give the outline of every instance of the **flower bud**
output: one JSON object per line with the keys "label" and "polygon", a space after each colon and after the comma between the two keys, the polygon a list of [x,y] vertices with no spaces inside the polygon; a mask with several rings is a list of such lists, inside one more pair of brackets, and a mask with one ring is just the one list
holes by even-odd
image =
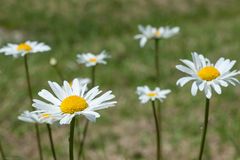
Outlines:
{"label": "flower bud", "polygon": [[51,57],[49,62],[51,66],[53,66],[57,65],[57,61],[55,57],[54,59],[52,56],[52,59]]}

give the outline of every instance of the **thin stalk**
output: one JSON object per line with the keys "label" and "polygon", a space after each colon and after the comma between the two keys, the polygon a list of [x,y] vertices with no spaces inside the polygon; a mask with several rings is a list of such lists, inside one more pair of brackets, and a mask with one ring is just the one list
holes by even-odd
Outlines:
{"label": "thin stalk", "polygon": [[91,83],[93,88],[95,85],[95,78],[96,66],[93,66],[92,69],[91,76],[91,80],[92,82]]}
{"label": "thin stalk", "polygon": [[155,39],[155,63],[156,77],[155,76],[156,80],[156,84],[159,84],[160,75],[160,71],[159,66],[160,68],[159,57],[159,39]]}
{"label": "thin stalk", "polygon": [[[27,53],[25,56],[24,54],[24,62],[26,74],[26,77],[28,89],[30,104],[31,106],[32,104],[32,98],[33,100],[32,91],[30,77],[28,63],[27,59],[28,61],[27,55],[28,57]],[[36,136],[37,138],[38,148],[40,160],[43,160],[42,150],[40,137],[38,124],[35,124]]]}
{"label": "thin stalk", "polygon": [[0,151],[2,159],[2,160],[6,160],[5,154],[4,153],[3,148],[1,144],[1,140],[0,142]]}
{"label": "thin stalk", "polygon": [[31,84],[29,71],[28,62],[28,60],[27,55],[28,57],[27,53],[25,56],[24,54],[24,61],[26,74],[26,78],[28,87],[28,92],[30,100],[30,104],[32,105],[32,98],[33,100],[32,91]]}
{"label": "thin stalk", "polygon": [[75,121],[75,117],[74,117],[71,122],[70,126],[70,130],[69,143],[69,160],[74,160],[74,135]]}
{"label": "thin stalk", "polygon": [[[156,80],[156,85],[158,85],[160,81],[160,69],[159,54],[159,39],[155,39],[155,62],[156,78],[155,76]],[[157,118],[158,122],[159,126],[158,125],[159,129],[159,139],[160,143],[159,141],[160,145],[159,143],[160,147],[160,157],[161,155],[161,138],[162,138],[161,134],[161,130],[162,126],[161,125],[162,123],[161,108],[160,102],[158,100],[157,105],[157,113],[158,111]]]}
{"label": "thin stalk", "polygon": [[[74,145],[77,145],[79,147],[80,142],[81,138],[81,130],[80,119],[76,118],[75,125],[76,125],[76,129],[77,133],[75,134],[79,135],[74,139],[76,139],[74,143]],[[79,150],[79,149],[80,148],[76,149]]]}
{"label": "thin stalk", "polygon": [[80,160],[80,159],[83,154],[84,148],[84,144],[86,137],[88,129],[89,123],[89,121],[87,120],[84,127],[83,135],[82,139],[80,143],[80,146],[78,156],[78,160]]}
{"label": "thin stalk", "polygon": [[41,140],[39,131],[39,127],[38,124],[35,124],[35,128],[37,141],[38,147],[39,152],[40,160],[43,160],[43,157],[41,145]]}
{"label": "thin stalk", "polygon": [[[84,126],[83,135],[83,136],[80,142],[80,146],[78,156],[78,160],[80,160],[81,157],[84,151],[84,146],[87,133],[89,124],[89,122],[87,119]],[[95,85],[95,78],[96,66],[94,66],[92,67],[91,76],[91,87],[94,87]]]}
{"label": "thin stalk", "polygon": [[64,79],[64,77],[62,73],[58,67],[57,63],[55,66],[53,66],[55,70],[61,81],[65,80]]}
{"label": "thin stalk", "polygon": [[152,101],[152,106],[155,123],[156,131],[157,148],[155,149],[157,149],[156,152],[157,150],[156,160],[160,160],[161,158],[161,147],[160,143],[161,145],[160,138],[160,133],[159,126],[158,121],[159,123],[157,116],[155,103],[156,102]]}
{"label": "thin stalk", "polygon": [[57,160],[55,150],[53,141],[52,134],[51,126],[49,124],[45,125],[47,126],[49,137],[49,139],[51,147],[53,158],[55,160]]}
{"label": "thin stalk", "polygon": [[202,137],[200,150],[199,155],[199,160],[202,160],[202,156],[203,154],[205,141],[206,137],[208,124],[209,110],[210,99],[206,98],[205,113],[204,123],[204,127]]}

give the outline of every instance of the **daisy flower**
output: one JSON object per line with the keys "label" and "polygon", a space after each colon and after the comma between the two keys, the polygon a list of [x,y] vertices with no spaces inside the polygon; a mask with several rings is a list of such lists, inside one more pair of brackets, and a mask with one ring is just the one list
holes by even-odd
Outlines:
{"label": "daisy flower", "polygon": [[96,66],[98,64],[104,64],[108,63],[104,60],[107,58],[109,58],[109,56],[105,53],[107,52],[103,51],[100,54],[96,55],[95,55],[91,53],[86,53],[78,54],[77,57],[77,62],[81,64],[85,64],[86,67]]}
{"label": "daisy flower", "polygon": [[169,38],[175,35],[179,32],[180,28],[179,27],[175,27],[171,28],[169,26],[156,28],[157,27],[153,27],[149,25],[148,25],[145,27],[141,25],[138,26],[140,33],[141,34],[138,34],[133,38],[141,40],[140,41],[140,46],[143,47],[144,47],[148,40],[153,39],[158,39],[165,38],[163,39]]}
{"label": "daisy flower", "polygon": [[139,86],[141,87],[137,87],[137,89],[136,93],[138,94],[139,98],[139,99],[141,102],[142,103],[146,103],[151,100],[151,101],[155,101],[157,99],[161,101],[162,102],[171,91],[172,90],[167,89],[163,89],[165,90],[158,88],[160,87],[156,87],[154,90],[150,90],[148,86]]}
{"label": "daisy flower", "polygon": [[86,84],[80,87],[80,83],[78,79],[74,79],[71,85],[65,80],[62,87],[55,82],[48,82],[54,94],[53,94],[48,91],[44,89],[37,94],[45,100],[45,101],[34,99],[33,107],[45,113],[53,115],[54,117],[58,117],[60,124],[68,124],[71,122],[72,118],[78,115],[82,115],[86,117],[89,121],[95,121],[101,115],[95,111],[103,109],[110,107],[113,107],[118,102],[114,101],[110,101],[115,97],[112,93],[112,91],[108,91],[101,95],[99,94],[103,92],[99,90],[97,86],[93,88],[86,92]]}
{"label": "daisy flower", "polygon": [[214,64],[211,63],[209,59],[206,58],[202,55],[195,52],[193,52],[192,55],[192,61],[184,59],[185,60],[180,60],[181,62],[185,64],[186,65],[177,65],[176,68],[181,71],[189,75],[187,76],[179,79],[176,84],[182,87],[183,86],[190,81],[193,81],[192,85],[191,90],[192,95],[195,96],[196,95],[198,90],[203,91],[204,91],[205,95],[208,99],[210,99],[212,95],[212,89],[218,94],[222,94],[221,86],[226,87],[230,84],[234,85],[239,84],[239,80],[234,77],[240,74],[240,71],[236,70],[230,71],[232,69],[236,62],[235,60],[232,61],[228,59],[223,58],[219,58],[217,62]]}
{"label": "daisy flower", "polygon": [[56,121],[58,120],[50,114],[38,112],[36,111],[28,112],[30,111],[24,111],[19,117],[18,115],[18,119],[25,122],[34,123],[40,123],[40,124],[44,123],[51,124],[55,122]]}
{"label": "daisy flower", "polygon": [[15,56],[13,57],[23,56],[29,53],[33,53],[44,52],[51,50],[51,48],[47,45],[43,43],[40,43],[36,41],[26,41],[26,42],[18,44],[12,44],[10,43],[6,46],[0,49],[0,53],[4,53],[6,55],[10,55]]}

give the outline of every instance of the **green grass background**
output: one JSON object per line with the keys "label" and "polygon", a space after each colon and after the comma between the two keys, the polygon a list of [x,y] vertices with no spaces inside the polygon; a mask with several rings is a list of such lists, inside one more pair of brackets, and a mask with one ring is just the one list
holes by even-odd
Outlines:
{"label": "green grass background", "polygon": [[[104,49],[108,51],[112,57],[107,64],[97,67],[97,82],[103,90],[111,89],[117,97],[118,104],[116,108],[101,111],[102,117],[90,125],[86,146],[86,159],[93,160],[153,160],[155,156],[155,147],[154,122],[150,105],[140,105],[135,92],[137,86],[146,84],[154,87],[154,65],[153,42],[148,42],[145,48],[140,49],[138,41],[134,40],[133,36],[138,33],[137,24],[158,26],[162,25],[181,26],[181,33],[173,38],[161,41],[160,49],[161,75],[160,88],[171,88],[172,92],[163,105],[163,147],[165,160],[191,160],[196,159],[199,149],[204,110],[204,96],[200,92],[195,98],[190,95],[190,85],[181,89],[175,85],[177,79],[184,75],[175,69],[175,65],[179,63],[179,58],[190,58],[193,50],[205,55],[215,62],[220,56],[237,60],[236,68],[240,67],[239,59],[240,49],[240,0],[234,0],[100,0],[17,0],[1,0],[0,11],[0,41],[1,47],[9,42],[18,43],[27,40],[33,40],[42,41],[50,45],[52,49],[51,53],[31,55],[29,61],[31,78],[34,91],[33,96],[37,98],[37,92],[44,88],[48,88],[47,79],[60,82],[54,70],[49,65],[49,58],[54,56],[58,59],[60,67],[66,79],[70,80],[75,77],[90,77],[90,69],[76,63],[76,53],[89,52],[97,53]],[[24,110],[30,108],[27,94],[23,58],[16,59],[2,55],[0,61],[0,135],[9,159],[23,160],[28,159],[34,160],[38,158],[35,141],[34,127],[30,124],[19,122],[16,117]],[[210,121],[207,139],[207,145],[205,155],[205,160],[236,160],[240,158],[240,113],[239,104],[240,87],[226,87],[220,96],[215,94],[211,100]],[[68,126],[53,125],[53,131],[59,159],[68,159]],[[48,142],[46,128],[43,124],[41,128],[45,155],[45,159],[51,159],[51,154]],[[82,118],[79,125],[83,126],[84,118]]]}

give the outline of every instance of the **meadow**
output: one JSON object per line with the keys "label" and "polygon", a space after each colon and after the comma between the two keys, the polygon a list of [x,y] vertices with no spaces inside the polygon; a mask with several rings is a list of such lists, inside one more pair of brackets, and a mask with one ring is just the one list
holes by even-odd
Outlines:
{"label": "meadow", "polygon": [[[150,42],[143,48],[139,48],[139,42],[133,38],[138,32],[137,26],[150,24],[154,26],[168,25],[181,27],[180,34],[172,38],[160,42],[160,88],[170,88],[172,92],[163,104],[163,154],[166,160],[195,160],[199,150],[201,130],[203,122],[205,100],[203,94],[199,92],[197,96],[193,97],[190,92],[190,85],[182,88],[176,86],[176,80],[183,75],[174,67],[180,63],[179,59],[189,59],[192,51],[196,51],[208,57],[215,62],[220,56],[237,61],[235,68],[240,68],[239,56],[240,52],[240,1],[236,0],[147,0],[79,0],[43,0],[39,1],[29,0],[20,1],[16,0],[1,0],[0,11],[0,45],[2,46],[9,42],[19,42],[27,40],[33,40],[42,41],[51,46],[52,50],[48,53],[31,55],[29,59],[30,73],[33,89],[33,97],[37,97],[37,92],[43,88],[48,88],[47,80],[61,82],[55,71],[49,64],[49,58],[55,57],[66,80],[71,80],[76,77],[90,77],[90,70],[76,63],[76,53],[91,52],[97,53],[105,49],[111,56],[107,65],[102,65],[97,68],[96,83],[104,90],[112,89],[118,102],[117,107],[101,111],[102,117],[98,119],[96,123],[91,123],[86,142],[85,155],[88,160],[151,160],[155,158],[155,134],[154,121],[150,105],[141,105],[135,92],[137,86],[147,84],[154,87],[154,45]],[[6,154],[13,160],[38,159],[35,138],[32,125],[20,121],[16,118],[22,111],[29,108],[29,103],[23,63],[23,59],[19,58],[6,57],[2,55],[0,59],[0,135]],[[219,95],[214,94],[211,102],[209,127],[207,139],[205,160],[240,160],[240,110],[239,106],[240,86],[223,88],[223,93]],[[53,132],[57,155],[63,159],[68,159],[68,126],[53,125]],[[43,147],[45,159],[51,159],[51,151],[48,144],[48,136],[45,126],[41,126],[41,133],[43,137]],[[85,121],[82,117],[80,123]]]}

